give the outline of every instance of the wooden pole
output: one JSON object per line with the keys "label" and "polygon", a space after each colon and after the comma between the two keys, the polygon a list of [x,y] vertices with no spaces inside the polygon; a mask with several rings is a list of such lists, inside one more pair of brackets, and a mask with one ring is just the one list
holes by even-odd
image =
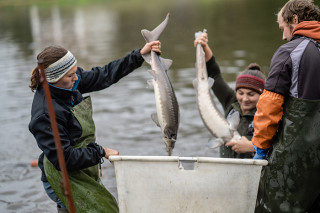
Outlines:
{"label": "wooden pole", "polygon": [[49,87],[48,83],[46,79],[43,62],[40,58],[40,60],[38,60],[38,68],[40,69],[43,80],[42,84],[43,86],[45,95],[47,102],[51,124],[52,131],[54,136],[55,145],[56,147],[59,164],[62,176],[62,181],[61,185],[63,194],[67,197],[68,204],[69,210],[70,213],[75,213],[75,207],[73,201],[71,189],[69,181],[68,173],[66,167],[64,155],[61,144],[55,113],[53,106]]}

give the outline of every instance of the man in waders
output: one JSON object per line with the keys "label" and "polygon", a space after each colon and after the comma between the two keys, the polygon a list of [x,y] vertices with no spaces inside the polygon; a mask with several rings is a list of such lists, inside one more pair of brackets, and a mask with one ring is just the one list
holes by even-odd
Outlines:
{"label": "man in waders", "polygon": [[256,212],[320,212],[320,110],[320,12],[318,7],[309,0],[289,0],[278,14],[279,29],[283,32],[283,40],[289,41],[276,51],[272,59],[269,73],[264,90],[257,104],[257,111],[254,118],[254,135],[252,141],[256,149],[255,159],[263,159],[267,157],[270,164],[263,169],[258,191]]}

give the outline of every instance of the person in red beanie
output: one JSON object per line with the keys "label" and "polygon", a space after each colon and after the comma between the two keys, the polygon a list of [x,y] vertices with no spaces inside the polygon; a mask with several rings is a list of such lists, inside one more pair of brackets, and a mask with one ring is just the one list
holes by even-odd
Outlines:
{"label": "person in red beanie", "polygon": [[254,147],[251,141],[250,141],[253,135],[253,120],[256,109],[256,105],[260,96],[264,89],[265,80],[265,76],[259,65],[254,63],[251,64],[237,76],[235,90],[226,83],[221,74],[219,66],[216,61],[211,49],[208,44],[208,34],[203,32],[200,37],[193,42],[195,46],[199,43],[201,44],[205,53],[205,57],[208,75],[210,77],[214,79],[214,83],[212,89],[224,109],[225,115],[227,117],[235,112],[239,112],[240,118],[240,122],[237,130],[242,137],[240,141],[228,142],[224,145],[220,146],[220,156],[226,158],[252,158],[254,155]]}
{"label": "person in red beanie", "polygon": [[277,16],[279,28],[282,32],[282,39],[289,42],[279,47],[273,56],[265,88],[257,104],[257,111],[254,118],[254,135],[252,141],[256,149],[255,159],[268,159],[269,163],[262,172],[257,198],[256,212],[260,213],[267,212],[320,212],[320,133],[319,129],[320,119],[320,24],[320,10],[311,0],[289,0],[282,8]]}

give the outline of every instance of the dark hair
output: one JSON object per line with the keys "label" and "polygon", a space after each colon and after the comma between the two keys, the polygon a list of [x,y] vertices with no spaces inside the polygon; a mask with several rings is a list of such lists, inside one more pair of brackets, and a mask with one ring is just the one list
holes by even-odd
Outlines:
{"label": "dark hair", "polygon": [[[44,66],[44,68],[46,68],[50,65],[62,58],[67,52],[69,51],[64,48],[59,46],[48,46],[50,47],[46,47],[43,51],[38,54],[37,58],[38,62],[40,59]],[[40,75],[40,71],[37,65],[32,71],[30,80],[31,82],[29,86],[33,92],[34,91],[35,91],[42,82],[42,76]]]}
{"label": "dark hair", "polygon": [[287,24],[292,23],[293,19],[293,15],[297,15],[299,23],[305,21],[320,21],[320,12],[319,7],[314,4],[312,0],[289,0],[283,7],[279,12],[283,19]]}

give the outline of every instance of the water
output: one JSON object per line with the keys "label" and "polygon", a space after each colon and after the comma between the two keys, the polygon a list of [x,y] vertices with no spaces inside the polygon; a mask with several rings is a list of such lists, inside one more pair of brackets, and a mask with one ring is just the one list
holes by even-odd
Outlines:
{"label": "water", "polygon": [[[168,73],[174,87],[180,107],[180,126],[177,140],[173,155],[188,157],[204,156],[211,157],[218,156],[217,150],[210,150],[205,147],[210,135],[202,122],[197,109],[195,91],[192,87],[192,81],[195,77],[195,50],[193,46],[194,32],[207,28],[210,38],[209,43],[213,49],[225,78],[232,86],[236,75],[252,62],[258,62],[266,73],[273,53],[282,42],[280,33],[275,22],[275,14],[285,1],[267,0],[252,1],[248,0],[239,1],[231,0],[194,1],[190,0],[166,1],[156,2],[148,1],[148,5],[138,0],[124,3],[113,1],[83,5],[52,5],[40,6],[34,5],[6,6],[0,5],[0,112],[0,134],[1,138],[0,159],[0,212],[56,212],[55,205],[44,192],[40,179],[40,170],[30,166],[30,162],[38,158],[40,151],[33,137],[28,130],[30,111],[33,94],[28,87],[31,70],[35,67],[36,56],[46,45],[59,44],[69,49],[78,58],[78,66],[88,69],[96,65],[103,65],[112,60],[120,58],[133,49],[140,48],[145,44],[140,32],[141,28],[152,29],[164,19],[168,11],[171,15],[169,23],[161,38],[163,57],[173,59],[173,64]],[[166,155],[165,146],[161,139],[160,129],[151,121],[150,114],[156,111],[153,89],[145,83],[152,77],[147,73],[149,65],[145,63],[138,69],[106,90],[91,94],[93,101],[94,117],[97,133],[97,142],[104,146],[119,150],[121,155]],[[103,184],[117,197],[116,184],[113,165],[106,160],[103,166]]]}

